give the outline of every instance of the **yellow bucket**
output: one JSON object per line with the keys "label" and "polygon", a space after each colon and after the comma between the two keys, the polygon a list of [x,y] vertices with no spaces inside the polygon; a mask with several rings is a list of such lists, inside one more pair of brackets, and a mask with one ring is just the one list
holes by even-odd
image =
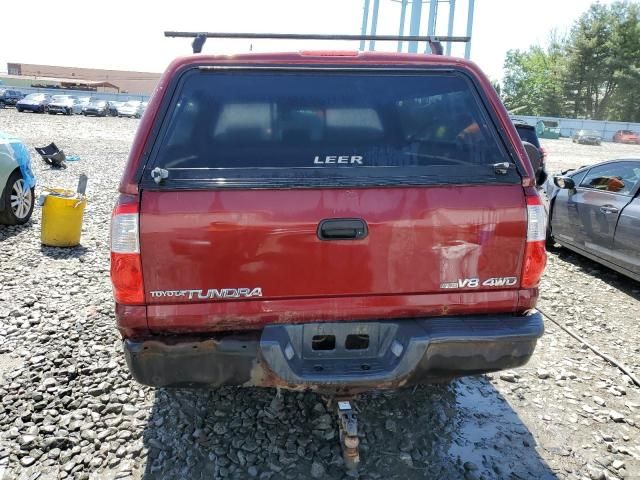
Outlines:
{"label": "yellow bucket", "polygon": [[71,247],[79,245],[80,241],[83,217],[83,213],[86,205],[86,198],[70,190],[58,189],[49,189],[50,194],[46,196],[42,210],[41,241],[43,245],[59,247]]}

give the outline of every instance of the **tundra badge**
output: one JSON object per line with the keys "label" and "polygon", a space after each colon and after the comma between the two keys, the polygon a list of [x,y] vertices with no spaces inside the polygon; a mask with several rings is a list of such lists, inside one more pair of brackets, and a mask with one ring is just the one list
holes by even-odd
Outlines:
{"label": "tundra badge", "polygon": [[155,298],[160,297],[188,297],[189,300],[196,299],[200,300],[207,299],[230,298],[253,297],[262,297],[262,291],[261,287],[256,287],[252,288],[234,288],[210,289],[206,291],[194,289],[195,290],[177,290],[155,291],[150,292],[151,296]]}

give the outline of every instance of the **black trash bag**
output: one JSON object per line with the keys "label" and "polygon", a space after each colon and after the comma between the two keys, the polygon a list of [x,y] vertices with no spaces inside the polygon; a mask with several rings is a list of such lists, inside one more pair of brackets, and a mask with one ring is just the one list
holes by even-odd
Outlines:
{"label": "black trash bag", "polygon": [[67,168],[65,163],[66,157],[63,151],[58,149],[58,147],[52,141],[48,146],[42,147],[36,147],[35,150],[39,153],[42,158],[50,167],[55,168]]}

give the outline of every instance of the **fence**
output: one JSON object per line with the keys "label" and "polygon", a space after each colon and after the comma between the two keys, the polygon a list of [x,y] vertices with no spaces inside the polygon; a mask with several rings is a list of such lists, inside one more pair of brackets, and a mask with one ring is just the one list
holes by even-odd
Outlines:
{"label": "fence", "polygon": [[558,122],[560,129],[560,135],[563,137],[570,137],[579,130],[594,130],[601,134],[603,141],[613,141],[613,137],[616,132],[620,130],[629,130],[640,133],[640,123],[604,121],[581,119],[574,119],[551,117],[531,116],[513,115],[513,118],[521,119],[534,126],[540,120],[548,120]]}

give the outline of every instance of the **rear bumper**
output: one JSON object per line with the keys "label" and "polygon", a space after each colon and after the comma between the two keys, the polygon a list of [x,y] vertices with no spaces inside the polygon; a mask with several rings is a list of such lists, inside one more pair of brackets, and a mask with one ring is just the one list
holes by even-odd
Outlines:
{"label": "rear bumper", "polygon": [[[544,329],[541,315],[536,311],[523,316],[502,315],[450,317],[367,322],[319,323],[267,326],[261,331],[204,338],[176,336],[123,341],[126,359],[133,377],[142,384],[159,387],[170,386],[211,387],[226,385],[261,386],[325,392],[357,392],[375,389],[390,389],[412,384],[437,382],[461,376],[478,374],[521,366],[529,360]],[[317,350],[312,347],[314,337],[334,337],[336,346],[329,350]],[[345,349],[345,342],[349,334],[368,339],[367,348]]]}

